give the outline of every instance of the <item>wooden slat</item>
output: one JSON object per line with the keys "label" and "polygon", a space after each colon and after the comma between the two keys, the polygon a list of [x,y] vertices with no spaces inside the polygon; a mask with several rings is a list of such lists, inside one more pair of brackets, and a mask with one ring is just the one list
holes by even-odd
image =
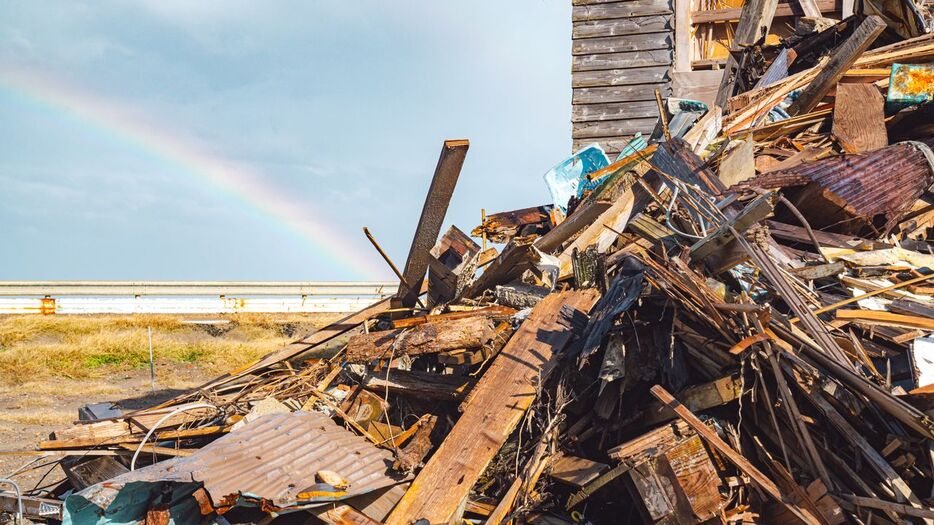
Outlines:
{"label": "wooden slat", "polygon": [[594,54],[671,48],[673,44],[672,36],[670,31],[639,34],[598,38],[575,39],[572,43],[572,55],[579,55]]}
{"label": "wooden slat", "polygon": [[[707,23],[735,22],[739,20],[742,8],[729,8],[693,11],[691,15],[691,21],[692,25]],[[802,16],[803,13],[797,3],[779,3],[776,9],[775,17]],[[817,0],[816,4],[820,10],[826,13],[839,10],[840,0]]]}
{"label": "wooden slat", "polygon": [[658,32],[671,30],[670,16],[660,15],[650,15],[650,16],[626,18],[625,19],[578,22],[573,23],[572,34],[572,39],[606,37],[641,34],[651,32]]}
{"label": "wooden slat", "polygon": [[633,134],[637,132],[643,132],[647,129],[653,129],[657,118],[641,118],[635,119],[573,123],[572,138],[583,138],[616,137]]}
{"label": "wooden slat", "polygon": [[781,491],[768,477],[754,466],[741,454],[732,448],[690,411],[680,403],[660,385],[651,387],[651,392],[662,404],[666,405],[680,417],[714,449],[727,459],[751,479],[761,489],[771,497],[782,504],[797,517],[807,524],[818,525],[822,522],[806,510],[785,501]]}
{"label": "wooden slat", "polygon": [[832,132],[842,147],[849,153],[861,153],[881,148],[889,145],[884,119],[884,100],[877,87],[871,84],[847,83],[838,83],[836,88]]}
{"label": "wooden slat", "polygon": [[886,25],[881,18],[875,15],[870,15],[856,29],[852,35],[838,48],[824,66],[819,68],[819,74],[802,91],[798,98],[789,106],[788,113],[792,116],[807,113],[814,109],[825,95],[831,90],[847,71],[885,29]]}
{"label": "wooden slat", "polygon": [[617,103],[577,105],[572,106],[572,122],[581,122],[613,120],[635,118],[644,118],[648,117],[657,118],[658,114],[657,102],[651,101],[634,101]]}
{"label": "wooden slat", "polygon": [[671,5],[669,0],[631,0],[627,1],[616,2],[585,6],[573,6],[572,11],[572,20],[576,22],[609,19],[615,19],[642,16],[646,16],[671,13]]}
{"label": "wooden slat", "polygon": [[593,54],[572,56],[572,72],[617,69],[623,69],[641,67],[670,65],[673,57],[672,50],[668,49],[658,49],[629,52]]}
{"label": "wooden slat", "polygon": [[[573,141],[573,150],[575,151],[589,144],[598,143],[610,158],[611,161],[616,159],[620,151],[622,151],[631,139],[632,135],[616,138],[600,138],[578,139]],[[646,139],[655,127],[642,131]]]}
{"label": "wooden slat", "polygon": [[663,97],[668,97],[671,93],[670,83],[649,84],[590,88],[578,88],[572,90],[572,104],[586,104],[619,102],[655,100],[655,89],[659,88]]}
{"label": "wooden slat", "polygon": [[614,86],[665,82],[669,80],[668,75],[669,66],[657,66],[653,67],[596,71],[576,72],[572,74],[572,87],[577,88]]}
{"label": "wooden slat", "polygon": [[537,385],[547,377],[555,364],[556,356],[573,337],[571,315],[585,315],[597,300],[599,294],[592,290],[552,293],[538,304],[510,341],[496,357],[479,381],[461,417],[412,484],[386,521],[386,525],[407,525],[422,517],[430,523],[448,523],[456,518],[473,485],[516,427],[536,397]]}

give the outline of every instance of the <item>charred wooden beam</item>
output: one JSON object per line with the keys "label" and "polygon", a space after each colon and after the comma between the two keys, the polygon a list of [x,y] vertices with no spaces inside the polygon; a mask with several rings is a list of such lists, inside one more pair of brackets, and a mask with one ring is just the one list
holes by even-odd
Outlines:
{"label": "charred wooden beam", "polygon": [[468,348],[479,348],[491,340],[494,334],[494,327],[492,321],[485,317],[470,317],[441,323],[424,323],[409,329],[394,329],[353,336],[349,341],[344,356],[348,362],[356,363],[367,362],[377,359],[405,355],[416,355]]}

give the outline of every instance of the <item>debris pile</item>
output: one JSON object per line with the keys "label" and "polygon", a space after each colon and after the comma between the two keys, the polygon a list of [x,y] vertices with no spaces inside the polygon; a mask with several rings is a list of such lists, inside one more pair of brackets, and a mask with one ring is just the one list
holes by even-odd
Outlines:
{"label": "debris pile", "polygon": [[[824,24],[775,48],[755,44],[737,55],[722,84],[723,107],[658,102],[663,115],[652,138],[639,137],[612,163],[598,146],[588,146],[555,166],[545,177],[553,203],[487,215],[469,236],[454,226],[438,237],[468,146],[467,140],[445,142],[407,260],[399,274],[399,295],[368,307],[253,363],[160,406],[77,423],[37,445],[60,462],[67,480],[23,499],[29,516],[75,523],[387,523],[747,523],[917,523],[934,521],[934,294],[934,152],[934,34],[877,45],[887,24],[877,15]],[[740,23],[759,23],[752,12],[764,3],[746,2]],[[16,499],[5,493],[3,508],[11,511]]]}

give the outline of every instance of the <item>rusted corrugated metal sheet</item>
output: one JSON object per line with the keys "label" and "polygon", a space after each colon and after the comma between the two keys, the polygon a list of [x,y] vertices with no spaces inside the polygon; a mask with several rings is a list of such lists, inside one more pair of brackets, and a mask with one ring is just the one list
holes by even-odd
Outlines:
{"label": "rusted corrugated metal sheet", "polygon": [[[774,189],[808,185],[813,182],[823,191],[815,192],[804,191],[792,198],[804,213],[816,215],[816,226],[828,225],[840,220],[827,206],[816,206],[814,200],[823,199],[854,218],[861,219],[864,224],[874,222],[886,229],[892,220],[902,215],[934,181],[934,155],[928,146],[920,142],[908,141],[862,154],[846,154],[806,163],[787,169],[764,173],[733,188],[752,187]],[[880,216],[883,220],[872,221]]]}
{"label": "rusted corrugated metal sheet", "polygon": [[[324,414],[311,411],[267,415],[217,440],[190,456],[167,460],[117,477],[79,492],[76,496],[102,509],[122,506],[115,503],[122,491],[136,491],[135,495],[124,495],[126,499],[139,499],[139,492],[154,492],[149,489],[141,491],[141,484],[191,484],[201,482],[208,493],[215,508],[253,502],[270,510],[304,507],[361,495],[399,482],[387,475],[393,457],[390,451],[375,447],[364,439],[340,427]],[[315,474],[322,469],[336,472],[351,483],[345,491],[335,491],[332,487],[316,485]],[[65,503],[73,512],[83,510],[81,501]],[[78,519],[73,523],[83,523],[87,521]]]}

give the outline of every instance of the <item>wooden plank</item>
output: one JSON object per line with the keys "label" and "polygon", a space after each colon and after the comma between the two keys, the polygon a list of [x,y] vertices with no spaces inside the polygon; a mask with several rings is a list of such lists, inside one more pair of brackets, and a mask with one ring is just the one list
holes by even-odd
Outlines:
{"label": "wooden plank", "polygon": [[844,150],[850,153],[860,153],[888,146],[888,138],[884,120],[884,100],[878,89],[873,84],[850,83],[837,83],[834,103],[832,132]]}
{"label": "wooden plank", "polygon": [[820,520],[807,511],[793,504],[785,502],[781,490],[763,473],[754,466],[741,454],[732,448],[690,411],[680,403],[660,385],[656,385],[651,388],[651,393],[662,403],[670,408],[709,444],[747,476],[761,489],[776,501],[781,503],[793,514],[804,522],[811,525],[820,525]]}
{"label": "wooden plank", "polygon": [[[740,19],[742,8],[737,6],[736,8],[726,8],[707,10],[699,10],[693,11],[691,21],[693,26],[706,23],[715,23],[736,22]],[[800,7],[797,3],[779,3],[774,16],[779,17],[802,16],[803,14]],[[823,12],[839,11],[840,7],[840,0],[816,0],[816,6]]]}
{"label": "wooden plank", "polygon": [[[610,158],[610,160],[614,160],[618,155],[626,146],[633,136],[631,135],[620,137],[613,137],[591,138],[577,139],[573,141],[573,150],[575,151],[589,144],[598,143]],[[654,126],[641,132],[646,139],[653,130]]]}
{"label": "wooden plank", "polygon": [[883,311],[859,310],[837,310],[835,313],[836,318],[850,321],[854,321],[868,324],[898,327],[903,328],[915,328],[925,330],[934,330],[934,319],[910,315],[899,314]]}
{"label": "wooden plank", "polygon": [[576,6],[572,7],[572,22],[587,21],[626,18],[632,17],[665,14],[672,14],[670,0],[628,0],[619,2],[610,2],[598,5]]}
{"label": "wooden plank", "polygon": [[572,104],[582,104],[603,103],[636,101],[655,100],[655,89],[659,88],[663,97],[670,96],[671,92],[670,84],[664,83],[621,86],[590,88],[580,88],[572,90]]}
{"label": "wooden plank", "polygon": [[[701,411],[728,403],[738,398],[741,393],[741,382],[738,377],[728,376],[710,382],[692,386],[679,393],[679,397],[687,408],[694,412]],[[653,403],[645,408],[642,424],[647,426],[669,421],[678,417],[673,412],[660,403]]]}
{"label": "wooden plank", "polygon": [[691,15],[692,0],[674,0],[675,47],[675,54],[673,66],[674,71],[684,72],[691,71],[692,52]]}
{"label": "wooden plank", "polygon": [[834,87],[847,71],[885,29],[886,25],[881,18],[875,15],[870,15],[860,24],[849,38],[831,54],[830,58],[823,66],[819,67],[819,73],[802,91],[798,98],[789,106],[788,113],[793,116],[809,112],[815,108],[829,91]]}
{"label": "wooden plank", "polygon": [[633,119],[589,122],[572,123],[572,137],[576,139],[581,138],[613,137],[617,137],[625,135],[631,135],[637,132],[645,132],[654,128],[657,118],[635,118]]}
{"label": "wooden plank", "polygon": [[574,22],[572,28],[572,39],[606,37],[641,34],[649,32],[667,31],[672,29],[669,16],[661,15],[651,15],[649,16],[628,18],[612,20],[605,20],[578,22]]}
{"label": "wooden plank", "polygon": [[573,486],[577,488],[581,488],[595,479],[610,468],[607,464],[601,463],[584,458],[566,455],[562,455],[552,463],[550,473],[550,477],[562,482]]}
{"label": "wooden plank", "polygon": [[670,31],[665,32],[638,34],[624,36],[578,39],[572,41],[572,55],[580,55],[595,54],[671,48],[673,44],[672,35]]}
{"label": "wooden plank", "polygon": [[673,57],[671,49],[648,50],[616,53],[607,53],[572,56],[572,72],[615,69],[623,69],[640,67],[670,65]]}
{"label": "wooden plank", "polygon": [[593,87],[614,86],[665,82],[669,80],[668,74],[669,66],[665,66],[611,70],[576,72],[572,73],[572,87],[576,88]]}
{"label": "wooden plank", "polygon": [[465,397],[474,382],[473,378],[466,376],[449,375],[427,372],[391,369],[388,374],[384,371],[367,376],[363,383],[364,388],[379,393],[384,393],[387,389],[396,394],[430,399],[445,400],[459,400]]}
{"label": "wooden plank", "polygon": [[730,55],[727,59],[718,91],[715,104],[726,111],[727,100],[735,94],[741,65],[739,59],[743,56],[744,50],[764,39],[768,33],[777,8],[777,0],[749,0],[744,3],[734,37],[731,43]]}
{"label": "wooden plank", "polygon": [[469,140],[463,140],[445,140],[431,181],[403,271],[403,281],[412,288],[401,285],[393,301],[404,307],[414,307],[429,265],[430,251],[436,243],[469,146]]}
{"label": "wooden plank", "polygon": [[634,101],[636,102],[578,105],[572,106],[572,122],[586,122],[612,120],[638,118],[657,118],[658,112],[657,103],[650,101]]}
{"label": "wooden plank", "polygon": [[316,507],[309,509],[309,512],[328,525],[380,525],[380,523],[370,518],[361,512],[346,504],[338,502]]}
{"label": "wooden plank", "polygon": [[536,397],[537,385],[548,376],[555,364],[557,355],[574,336],[572,318],[586,315],[598,298],[595,289],[554,293],[544,298],[534,309],[480,379],[462,415],[386,521],[387,525],[407,525],[422,517],[430,523],[448,523],[455,519],[471,488],[517,425]]}
{"label": "wooden plank", "polygon": [[489,318],[482,316],[476,316],[442,322],[424,323],[411,328],[394,329],[353,336],[348,342],[344,357],[348,363],[365,363],[375,359],[390,358],[393,354],[397,357],[401,355],[417,355],[469,348],[479,348],[491,340],[494,334],[494,326]]}

